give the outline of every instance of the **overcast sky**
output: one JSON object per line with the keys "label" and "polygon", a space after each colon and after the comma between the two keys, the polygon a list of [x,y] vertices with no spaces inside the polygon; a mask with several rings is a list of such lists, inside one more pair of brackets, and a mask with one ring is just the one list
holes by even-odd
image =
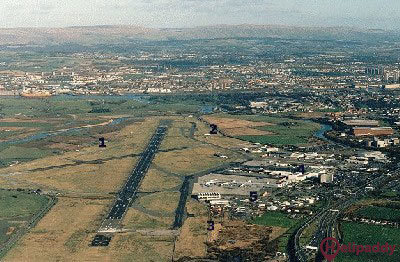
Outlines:
{"label": "overcast sky", "polygon": [[0,27],[59,27],[83,25],[105,25],[118,24],[137,25],[149,27],[186,27],[221,24],[271,24],[313,26],[352,26],[365,28],[400,29],[400,0],[0,0]]}

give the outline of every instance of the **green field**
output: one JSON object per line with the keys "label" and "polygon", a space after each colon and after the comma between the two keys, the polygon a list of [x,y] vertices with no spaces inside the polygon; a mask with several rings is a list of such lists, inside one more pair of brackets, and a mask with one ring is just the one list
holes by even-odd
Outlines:
{"label": "green field", "polygon": [[373,219],[380,220],[396,221],[400,221],[400,209],[396,209],[387,207],[369,206],[367,206],[362,208],[356,212],[356,215],[360,217]]}
{"label": "green field", "polygon": [[381,195],[382,197],[389,198],[396,198],[400,196],[400,195],[397,191],[391,190],[387,190],[389,191],[384,191]]}
{"label": "green field", "polygon": [[20,147],[15,146],[11,146],[1,151],[0,160],[0,161],[19,160],[31,160],[45,157],[51,155],[53,152],[53,150],[49,150],[36,148]]}
{"label": "green field", "polygon": [[275,226],[279,227],[290,228],[298,223],[298,220],[289,218],[285,214],[278,212],[267,212],[262,215],[263,216],[253,218],[250,222],[258,225],[269,226]]}
{"label": "green field", "polygon": [[257,129],[274,133],[270,135],[249,135],[237,136],[239,139],[256,143],[282,145],[296,145],[308,143],[313,134],[321,128],[320,124],[309,121],[297,120],[289,118],[289,116],[284,114],[275,116],[253,115],[240,115],[218,114],[213,114],[213,116],[217,117],[237,119],[258,122],[267,122],[275,125],[270,125],[258,127],[255,128]]}
{"label": "green field", "polygon": [[6,241],[22,226],[32,219],[35,214],[36,214],[45,207],[49,200],[47,197],[39,195],[15,191],[0,190],[0,246]]}
{"label": "green field", "polygon": [[0,219],[4,220],[5,219],[28,218],[32,216],[37,213],[40,209],[44,207],[48,201],[47,197],[34,194],[30,194],[22,192],[2,190],[0,190]]}
{"label": "green field", "polygon": [[0,122],[0,127],[17,127],[42,128],[47,128],[51,127],[51,124],[47,123],[31,122]]}
{"label": "green field", "polygon": [[378,241],[381,244],[389,243],[389,245],[396,245],[396,250],[392,256],[388,256],[388,254],[376,253],[362,253],[358,256],[355,255],[355,253],[339,253],[335,260],[337,262],[354,262],[358,261],[367,262],[396,262],[400,261],[400,251],[397,246],[400,242],[400,229],[373,225],[361,224],[351,222],[347,223],[342,223],[342,230],[344,237],[343,243],[355,243],[361,245],[376,245]]}
{"label": "green field", "polygon": [[305,144],[309,142],[309,138],[313,136],[313,134],[321,128],[319,124],[307,121],[295,120],[283,117],[254,116],[246,116],[248,117],[241,116],[240,118],[245,120],[266,122],[276,124],[267,126],[258,127],[256,128],[260,130],[267,131],[274,133],[272,135],[254,136],[238,136],[238,138],[244,140],[249,141],[255,143],[267,144],[284,145],[292,145]]}

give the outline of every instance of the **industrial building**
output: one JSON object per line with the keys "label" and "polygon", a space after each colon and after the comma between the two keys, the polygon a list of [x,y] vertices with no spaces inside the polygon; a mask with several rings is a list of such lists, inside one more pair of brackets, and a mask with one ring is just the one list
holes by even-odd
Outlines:
{"label": "industrial building", "polygon": [[320,182],[321,184],[328,183],[332,183],[334,178],[334,175],[331,173],[324,173],[326,174],[321,174],[319,178],[320,178]]}
{"label": "industrial building", "polygon": [[394,130],[390,127],[353,127],[351,131],[353,136],[385,136],[392,135],[394,134]]}
{"label": "industrial building", "polygon": [[400,84],[386,84],[388,85],[384,85],[384,89],[400,89]]}
{"label": "industrial building", "polygon": [[361,119],[356,119],[352,120],[348,120],[342,121],[342,125],[343,124],[348,127],[379,127],[379,121],[375,120]]}

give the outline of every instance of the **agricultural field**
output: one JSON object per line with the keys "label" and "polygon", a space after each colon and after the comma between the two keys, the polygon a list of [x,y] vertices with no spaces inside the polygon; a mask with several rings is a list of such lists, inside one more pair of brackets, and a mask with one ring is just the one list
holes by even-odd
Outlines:
{"label": "agricultural field", "polygon": [[362,245],[375,245],[379,242],[381,244],[389,243],[391,245],[396,245],[396,250],[392,256],[388,256],[387,254],[377,253],[362,253],[357,256],[353,253],[340,253],[335,259],[335,261],[342,262],[351,262],[355,261],[372,262],[377,262],[381,261],[390,262],[395,262],[399,261],[400,254],[400,250],[398,250],[398,245],[400,242],[400,229],[375,225],[362,224],[350,222],[346,222],[341,224],[341,229],[343,233],[344,238],[343,243],[354,243]]}

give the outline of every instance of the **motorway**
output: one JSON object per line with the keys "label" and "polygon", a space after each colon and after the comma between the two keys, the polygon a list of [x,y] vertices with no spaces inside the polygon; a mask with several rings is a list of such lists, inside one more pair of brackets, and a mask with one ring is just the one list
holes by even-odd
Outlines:
{"label": "motorway", "polygon": [[[310,224],[317,221],[318,227],[309,245],[319,248],[320,244],[325,237],[334,237],[334,230],[336,229],[336,233],[340,234],[337,226],[337,222],[341,214],[348,208],[363,196],[365,195],[365,186],[371,186],[377,188],[390,181],[384,174],[370,180],[367,179],[363,184],[356,187],[354,189],[350,195],[333,203],[329,201],[328,205],[319,211],[313,216],[309,218],[290,236],[287,248],[290,262],[306,262],[311,260],[305,249],[300,246],[300,239],[303,232]],[[324,258],[319,250],[314,261],[318,262],[322,262]],[[400,174],[400,169],[397,169],[393,172]],[[339,144],[329,139],[332,144],[339,145]],[[339,235],[339,241],[341,240],[341,236]]]}
{"label": "motorway", "polygon": [[[136,197],[140,184],[148,170],[155,155],[158,150],[161,143],[165,136],[171,121],[169,120],[161,120],[157,129],[151,138],[139,161],[125,184],[118,194],[117,198],[110,210],[106,218],[103,222],[98,232],[101,233],[112,233],[118,231],[122,219],[131,203]],[[106,246],[111,239],[109,236],[105,237],[104,235],[96,235],[92,242],[92,245],[97,246]]]}
{"label": "motorway", "polygon": [[[359,187],[348,197],[329,205],[309,219],[298,229],[294,232],[289,241],[288,250],[290,262],[305,262],[309,261],[309,258],[300,244],[300,238],[303,231],[313,222],[318,221],[318,227],[312,240],[311,241],[310,245],[318,247],[324,238],[329,237],[333,237],[333,232],[336,227],[338,219],[342,212],[344,211],[364,195],[367,184],[374,187],[378,187],[387,181],[387,176],[382,175]],[[323,262],[323,257],[319,251],[314,261],[319,262]]]}

